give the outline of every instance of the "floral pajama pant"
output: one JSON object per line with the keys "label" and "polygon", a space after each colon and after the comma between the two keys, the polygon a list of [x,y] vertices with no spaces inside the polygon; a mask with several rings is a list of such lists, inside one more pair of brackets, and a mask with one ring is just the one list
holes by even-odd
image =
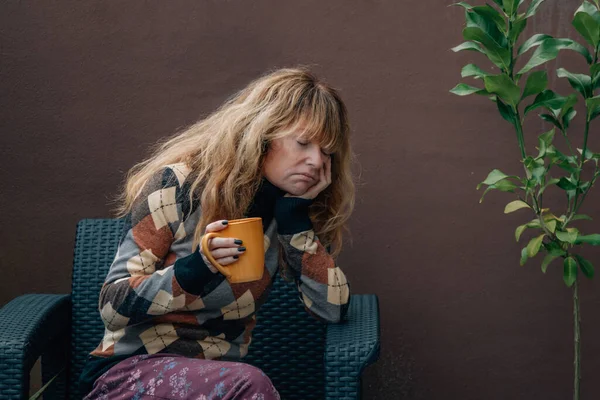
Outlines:
{"label": "floral pajama pant", "polygon": [[198,400],[279,400],[280,396],[267,376],[259,369],[244,363],[198,359],[169,354],[155,354],[133,356],[118,363],[97,379],[91,393],[86,396],[84,400],[115,400],[162,399],[171,400],[175,399]]}

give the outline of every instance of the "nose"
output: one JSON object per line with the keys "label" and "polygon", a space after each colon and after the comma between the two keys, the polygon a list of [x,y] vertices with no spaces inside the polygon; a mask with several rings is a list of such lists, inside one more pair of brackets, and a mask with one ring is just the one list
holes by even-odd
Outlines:
{"label": "nose", "polygon": [[325,158],[326,156],[322,153],[321,148],[317,145],[313,146],[310,147],[312,147],[308,155],[306,163],[318,169],[324,166],[326,160]]}

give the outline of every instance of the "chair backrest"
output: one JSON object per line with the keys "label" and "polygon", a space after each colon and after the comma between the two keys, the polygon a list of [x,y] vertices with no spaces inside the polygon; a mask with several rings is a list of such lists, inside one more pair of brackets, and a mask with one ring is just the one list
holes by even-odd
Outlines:
{"label": "chair backrest", "polygon": [[[253,337],[248,356],[242,360],[261,368],[270,377],[284,399],[320,399],[324,397],[324,358],[325,326],[308,315],[301,304],[295,285],[289,283],[277,276],[267,302],[259,309],[257,326],[253,333]],[[124,225],[123,221],[118,219],[86,219],[78,222],[74,258],[72,289],[72,327],[69,384],[69,399],[80,399],[81,395],[77,392],[77,381],[87,355],[100,343],[104,330],[98,309],[99,292],[108,270],[114,258]]]}

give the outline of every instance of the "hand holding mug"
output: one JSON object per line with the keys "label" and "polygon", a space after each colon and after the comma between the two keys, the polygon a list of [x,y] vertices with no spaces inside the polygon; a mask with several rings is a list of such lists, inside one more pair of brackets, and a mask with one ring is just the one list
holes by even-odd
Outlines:
{"label": "hand holding mug", "polygon": [[241,283],[259,280],[263,277],[265,257],[262,218],[245,218],[231,221],[218,221],[208,225],[201,241],[201,252],[207,263],[225,276],[230,283]]}
{"label": "hand holding mug", "polygon": [[[240,256],[246,251],[246,248],[242,246],[243,242],[242,239],[226,237],[214,237],[208,241],[208,245],[206,249],[203,248],[201,241],[200,245],[200,252],[204,261],[213,273],[217,273],[218,269],[212,264],[206,256],[207,252],[211,254],[212,258],[219,264],[224,266],[232,264],[238,261]],[[228,220],[220,220],[211,223],[206,226],[205,233],[218,232],[225,230],[228,226]]]}

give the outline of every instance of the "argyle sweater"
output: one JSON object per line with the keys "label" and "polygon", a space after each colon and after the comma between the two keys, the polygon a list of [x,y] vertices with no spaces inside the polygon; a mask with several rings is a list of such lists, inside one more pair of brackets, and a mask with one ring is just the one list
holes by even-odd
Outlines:
{"label": "argyle sweater", "polygon": [[200,219],[201,207],[197,201],[189,203],[190,182],[186,180],[190,170],[184,163],[168,165],[146,183],[125,219],[126,223],[116,254],[100,293],[99,310],[106,329],[102,341],[90,355],[82,373],[80,381],[82,392],[89,392],[96,378],[123,359],[138,354],[174,353],[196,358],[234,360],[244,357],[248,352],[257,312],[266,299],[273,279],[278,271],[279,249],[278,242],[282,244],[286,263],[299,291],[300,300],[311,315],[327,322],[339,322],[345,314],[349,300],[349,286],[345,276],[315,235],[307,212],[312,200],[283,196],[284,192],[264,179],[245,216],[263,218],[265,250],[265,270],[261,280],[247,283],[229,283],[222,274],[212,272],[205,263],[199,251],[192,252],[193,234]]}

